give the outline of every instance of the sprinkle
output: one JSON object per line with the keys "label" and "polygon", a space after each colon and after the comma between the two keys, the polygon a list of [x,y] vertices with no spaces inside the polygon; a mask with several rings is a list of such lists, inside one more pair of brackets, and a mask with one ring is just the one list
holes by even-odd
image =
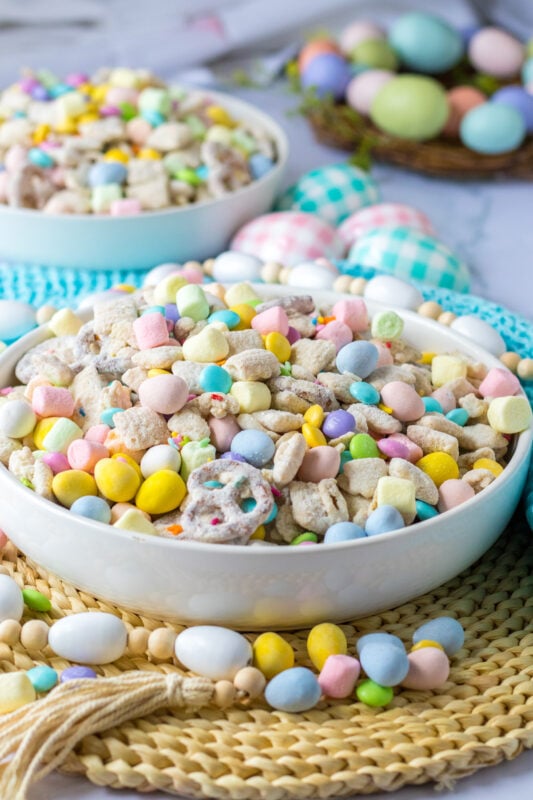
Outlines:
{"label": "sprinkle", "polygon": [[182,526],[178,524],[173,524],[175,525],[168,526],[166,529],[168,532],[175,536],[180,534],[183,530]]}
{"label": "sprinkle", "polygon": [[210,524],[213,525],[217,525],[221,523],[221,519],[217,517],[215,517],[210,520]]}
{"label": "sprinkle", "polygon": [[392,345],[391,342],[385,342],[385,346],[389,349],[391,349]]}
{"label": "sprinkle", "polygon": [[209,437],[208,437],[201,439],[198,443],[199,447],[203,447],[202,448],[206,447],[210,445],[210,441]]}
{"label": "sprinkle", "polygon": [[81,417],[86,417],[86,413],[83,408],[80,407],[78,411]]}
{"label": "sprinkle", "polygon": [[211,396],[213,400],[219,401],[223,401],[224,397],[221,395],[217,393],[212,393]]}
{"label": "sprinkle", "polygon": [[272,486],[271,487],[271,491],[274,497],[280,497],[281,495],[281,493],[276,487]]}
{"label": "sprinkle", "polygon": [[388,414],[392,414],[393,410],[392,408],[385,405],[381,403],[379,403],[378,406],[380,409]]}
{"label": "sprinkle", "polygon": [[21,483],[28,488],[33,490],[34,488],[34,486],[30,480],[24,477],[20,478],[20,480]]}

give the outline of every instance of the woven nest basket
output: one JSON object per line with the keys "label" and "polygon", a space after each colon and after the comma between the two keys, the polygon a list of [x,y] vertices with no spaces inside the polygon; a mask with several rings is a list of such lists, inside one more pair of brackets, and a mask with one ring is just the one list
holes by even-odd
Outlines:
{"label": "woven nest basket", "polygon": [[465,147],[457,140],[441,138],[425,142],[412,141],[391,136],[379,130],[347,105],[326,102],[313,103],[312,107],[304,110],[317,139],[324,144],[353,152],[360,150],[369,153],[372,158],[431,175],[463,179],[502,176],[533,180],[533,137],[529,136],[523,145],[515,151],[498,155],[485,155],[476,153]]}

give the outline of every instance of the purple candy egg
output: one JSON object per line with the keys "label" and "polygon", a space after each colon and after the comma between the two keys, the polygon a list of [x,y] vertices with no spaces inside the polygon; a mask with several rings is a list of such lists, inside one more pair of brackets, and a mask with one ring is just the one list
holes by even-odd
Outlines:
{"label": "purple candy egg", "polygon": [[165,315],[166,319],[171,321],[175,324],[180,318],[180,315],[177,308],[176,304],[172,303],[166,303],[165,306]]}
{"label": "purple candy egg", "polygon": [[324,435],[331,439],[342,436],[347,433],[355,431],[356,427],[354,417],[346,411],[342,410],[338,410],[329,413],[324,420],[322,427],[322,431]]}
{"label": "purple candy egg", "polygon": [[321,97],[330,94],[338,100],[343,98],[348,84],[352,77],[349,65],[343,57],[333,53],[326,53],[315,57],[310,61],[301,74],[301,84],[304,89],[315,87],[317,95]]}
{"label": "purple candy egg", "polygon": [[37,101],[43,101],[47,100],[51,97],[45,87],[40,84],[38,84],[31,89],[30,93],[33,99]]}
{"label": "purple candy egg", "polygon": [[240,462],[247,463],[245,458],[239,454],[231,451],[227,451],[229,452],[224,453],[219,457],[222,459],[226,459]]}
{"label": "purple candy egg", "polygon": [[291,345],[293,344],[301,338],[301,336],[298,330],[291,326],[289,326],[288,332],[286,337],[289,342]]}
{"label": "purple candy egg", "polygon": [[22,91],[28,94],[31,94],[32,90],[41,85],[36,79],[32,78],[26,78],[19,81],[19,86]]}
{"label": "purple candy egg", "polygon": [[528,132],[533,132],[533,95],[529,94],[522,86],[514,85],[502,87],[491,96],[491,102],[512,107],[520,113],[524,120]]}
{"label": "purple candy egg", "polygon": [[85,73],[72,73],[67,76],[65,83],[70,86],[77,87],[81,85],[85,84],[89,82],[89,76]]}
{"label": "purple candy egg", "polygon": [[78,679],[96,679],[97,675],[94,670],[86,666],[72,666],[63,670],[60,676],[60,682],[62,683]]}
{"label": "purple candy egg", "polygon": [[121,110],[117,106],[113,106],[102,106],[99,110],[100,116],[104,117],[117,116],[121,116]]}
{"label": "purple candy egg", "polygon": [[377,442],[378,449],[388,457],[393,458],[401,458],[409,461],[409,448],[400,441],[388,438],[383,438]]}

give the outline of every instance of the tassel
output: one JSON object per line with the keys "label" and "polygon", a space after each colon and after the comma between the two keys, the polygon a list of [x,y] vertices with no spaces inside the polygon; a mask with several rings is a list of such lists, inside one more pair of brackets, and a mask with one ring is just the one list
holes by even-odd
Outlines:
{"label": "tassel", "polygon": [[0,797],[12,800],[25,800],[29,787],[62,764],[83,737],[105,731],[126,721],[148,715],[163,707],[199,708],[209,703],[214,693],[214,684],[206,678],[145,672],[127,672],[111,678],[72,680],[58,686],[42,699],[22,707],[0,719]]}

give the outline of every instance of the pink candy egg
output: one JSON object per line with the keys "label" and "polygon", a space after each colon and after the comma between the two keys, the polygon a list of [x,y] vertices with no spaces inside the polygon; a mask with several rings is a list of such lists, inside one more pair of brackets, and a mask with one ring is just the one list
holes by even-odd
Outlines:
{"label": "pink candy egg", "polygon": [[342,52],[348,55],[360,44],[365,41],[372,39],[384,39],[384,34],[382,28],[370,21],[361,20],[351,24],[342,30],[339,39],[340,48]]}
{"label": "pink candy egg", "polygon": [[460,479],[450,479],[445,481],[440,485],[439,490],[438,510],[442,513],[458,506],[475,496],[475,492],[471,485]]}
{"label": "pink candy egg", "polygon": [[447,92],[447,97],[449,108],[449,116],[442,132],[447,135],[452,136],[458,136],[461,121],[465,114],[473,108],[487,101],[486,96],[479,90],[474,87],[466,86],[459,86],[453,88]]}
{"label": "pink candy egg", "polygon": [[372,229],[399,225],[411,227],[428,234],[434,234],[432,225],[428,217],[422,212],[407,205],[392,203],[378,203],[356,212],[346,219],[338,228],[338,234],[347,250],[364,234]]}
{"label": "pink candy egg", "polygon": [[339,654],[335,654],[329,656],[326,660],[318,678],[318,681],[324,695],[333,698],[345,698],[351,695],[360,673],[360,664],[359,660],[350,656]]}
{"label": "pink candy egg", "polygon": [[327,222],[311,214],[295,211],[283,211],[260,216],[240,228],[234,237],[230,245],[231,250],[235,250],[255,256],[265,262],[270,261],[279,262],[289,267],[307,261],[322,257],[335,259],[341,255],[343,247],[335,229]]}
{"label": "pink candy egg", "polygon": [[415,463],[423,457],[423,453],[422,449],[408,438],[405,434],[400,433],[396,433],[382,439],[377,442],[378,449],[390,458],[397,457]]}
{"label": "pink candy egg", "polygon": [[403,422],[411,422],[416,420],[425,414],[425,407],[421,397],[411,385],[400,381],[393,381],[386,384],[381,391],[381,397],[384,404],[392,409],[392,415],[397,419]]}
{"label": "pink candy egg", "polygon": [[437,388],[432,394],[432,397],[439,402],[443,410],[444,414],[446,414],[457,407],[457,403],[454,395],[452,391],[444,386]]}
{"label": "pink candy egg", "polygon": [[415,690],[432,690],[440,687],[448,680],[450,666],[448,658],[445,652],[436,647],[425,647],[408,654],[409,668],[408,674],[401,683],[402,687]]}
{"label": "pink candy egg", "polygon": [[473,66],[478,70],[498,78],[506,79],[515,77],[519,72],[525,57],[525,50],[523,44],[504,30],[494,27],[484,27],[471,38],[468,49],[468,56]]}
{"label": "pink candy egg", "polygon": [[389,70],[375,69],[368,69],[351,79],[346,90],[346,101],[349,106],[363,115],[369,115],[372,104],[377,94],[380,90],[395,74]]}
{"label": "pink candy egg", "polygon": [[219,453],[228,452],[231,448],[231,440],[239,433],[241,429],[234,416],[229,415],[223,418],[210,417],[208,421],[211,441]]}
{"label": "pink candy egg", "polygon": [[174,414],[182,408],[187,401],[189,393],[187,383],[178,375],[158,375],[143,381],[139,387],[138,394],[141,405],[150,408],[158,413],[167,415]]}
{"label": "pink candy egg", "polygon": [[323,479],[336,477],[340,466],[340,453],[332,447],[326,446],[317,446],[307,451],[297,474],[297,479],[303,481],[318,483]]}
{"label": "pink candy egg", "polygon": [[298,59],[298,69],[301,74],[304,71],[306,67],[316,56],[325,54],[326,53],[339,53],[339,47],[334,41],[327,39],[317,39],[309,42],[305,45],[300,52]]}

